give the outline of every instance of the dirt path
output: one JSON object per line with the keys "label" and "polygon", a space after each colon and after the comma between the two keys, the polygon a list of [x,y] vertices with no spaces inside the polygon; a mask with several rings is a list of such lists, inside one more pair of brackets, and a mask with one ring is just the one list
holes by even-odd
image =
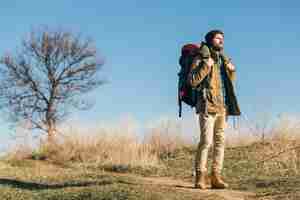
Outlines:
{"label": "dirt path", "polygon": [[212,200],[253,200],[255,195],[254,193],[242,191],[232,190],[218,190],[214,189],[202,190],[193,188],[193,184],[189,182],[186,182],[181,180],[177,180],[167,177],[143,177],[130,174],[117,174],[120,176],[124,176],[132,178],[145,185],[149,185],[161,187],[166,187],[170,189],[177,190],[179,190],[183,192],[195,195],[195,198],[199,199]]}

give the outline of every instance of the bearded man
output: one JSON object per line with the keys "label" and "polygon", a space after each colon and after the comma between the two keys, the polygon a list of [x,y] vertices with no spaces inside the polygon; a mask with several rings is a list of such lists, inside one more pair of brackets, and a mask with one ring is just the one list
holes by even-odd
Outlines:
{"label": "bearded man", "polygon": [[[225,143],[225,135],[224,133],[228,116],[237,116],[241,114],[234,90],[233,82],[235,79],[235,73],[236,69],[229,58],[224,53],[224,33],[220,30],[212,30],[206,34],[205,39],[200,48],[198,54],[193,61],[192,69],[189,75],[188,80],[192,87],[197,88],[199,92],[196,107],[196,112],[199,116],[200,134],[200,140],[195,158],[195,170],[196,174],[195,179],[195,188],[206,189],[210,188],[221,189],[227,188],[228,186],[221,174],[223,166]],[[209,149],[213,144],[213,156],[211,176],[209,181],[208,175],[207,162]]]}

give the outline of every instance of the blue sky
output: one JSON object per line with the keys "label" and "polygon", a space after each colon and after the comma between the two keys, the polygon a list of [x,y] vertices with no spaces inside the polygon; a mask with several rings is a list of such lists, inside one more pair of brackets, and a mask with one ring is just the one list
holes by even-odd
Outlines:
{"label": "blue sky", "polygon": [[[182,1],[168,1],[154,0],[150,1],[134,0],[118,1],[114,0],[106,1],[75,1],[67,0],[37,1],[21,1],[11,0],[2,2],[0,10],[1,21],[0,42],[0,54],[7,52],[14,52],[23,38],[33,29],[45,24],[51,28],[61,28],[93,38],[100,53],[106,60],[101,76],[110,81],[90,94],[89,97],[95,104],[91,110],[82,112],[75,111],[72,117],[85,122],[95,122],[103,120],[115,120],[124,115],[129,115],[141,122],[150,121],[165,116],[177,118],[177,73],[179,69],[178,60],[181,45],[190,42],[198,42],[202,40],[206,32],[216,28],[224,30],[225,34],[225,50],[236,65],[238,76],[236,84],[238,97],[242,111],[245,116],[253,117],[262,112],[270,113],[275,116],[281,113],[296,115],[300,112],[299,96],[297,87],[300,83],[300,61],[299,57],[300,47],[300,2],[295,0],[285,1],[281,0],[225,1],[202,1],[198,0]],[[187,106],[183,111],[183,116],[187,118],[194,114]],[[2,133],[7,129],[5,122],[2,122]]]}

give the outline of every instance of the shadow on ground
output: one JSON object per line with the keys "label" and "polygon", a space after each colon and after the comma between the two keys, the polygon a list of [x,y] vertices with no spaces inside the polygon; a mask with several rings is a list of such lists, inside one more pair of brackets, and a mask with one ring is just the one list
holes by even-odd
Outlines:
{"label": "shadow on ground", "polygon": [[134,183],[122,180],[108,180],[92,181],[72,182],[68,182],[56,184],[47,184],[35,182],[33,182],[18,180],[13,179],[1,178],[0,181],[0,185],[6,185],[11,187],[20,189],[31,190],[60,189],[68,187],[86,187],[96,185],[98,186],[119,183],[123,184],[134,185]]}

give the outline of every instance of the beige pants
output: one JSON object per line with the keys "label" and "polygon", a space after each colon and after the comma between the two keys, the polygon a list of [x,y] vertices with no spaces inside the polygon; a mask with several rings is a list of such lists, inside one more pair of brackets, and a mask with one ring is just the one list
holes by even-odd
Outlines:
{"label": "beige pants", "polygon": [[226,118],[225,114],[210,114],[199,113],[200,134],[200,142],[199,142],[195,160],[195,171],[207,172],[207,164],[209,148],[213,145],[213,155],[212,170],[220,173],[223,167],[224,154],[225,142],[225,137],[224,132],[226,124]]}

